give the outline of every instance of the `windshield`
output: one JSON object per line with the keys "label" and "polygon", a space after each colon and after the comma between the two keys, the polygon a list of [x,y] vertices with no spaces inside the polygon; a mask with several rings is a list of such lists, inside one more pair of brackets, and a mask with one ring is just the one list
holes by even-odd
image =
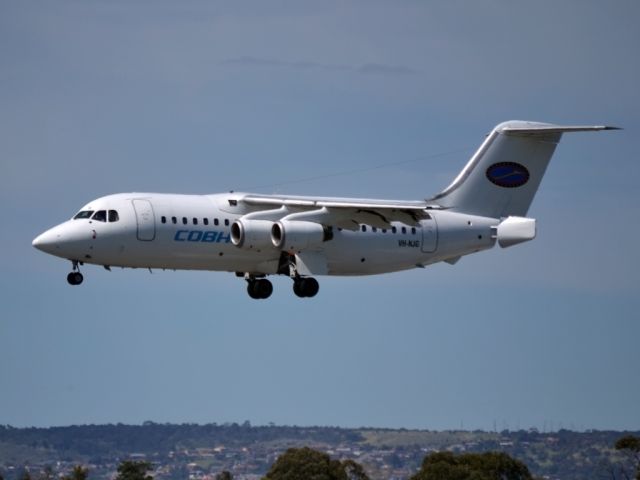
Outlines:
{"label": "windshield", "polygon": [[84,219],[92,217],[90,216],[95,212],[92,210],[84,210],[86,211],[81,211],[74,216],[74,219]]}
{"label": "windshield", "polygon": [[106,222],[107,218],[107,214],[105,210],[99,210],[93,215],[92,220],[100,221],[102,222]]}

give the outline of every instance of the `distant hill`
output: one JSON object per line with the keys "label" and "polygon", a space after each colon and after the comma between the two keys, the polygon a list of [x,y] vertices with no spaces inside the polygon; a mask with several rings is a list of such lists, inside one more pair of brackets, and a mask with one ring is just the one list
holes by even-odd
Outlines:
{"label": "distant hill", "polygon": [[108,478],[122,458],[143,458],[152,462],[156,470],[154,474],[157,479],[207,478],[223,470],[231,470],[236,479],[259,478],[286,448],[294,446],[308,446],[326,451],[337,458],[353,458],[364,465],[373,479],[406,478],[417,470],[425,454],[433,450],[469,451],[503,451],[525,463],[535,475],[567,480],[606,476],[608,465],[619,460],[613,446],[616,440],[625,434],[640,435],[640,432],[597,431],[575,432],[567,430],[545,433],[524,430],[496,432],[472,431],[445,431],[377,429],[372,428],[350,429],[327,427],[252,426],[247,422],[241,424],[162,424],[146,422],[142,425],[90,425],[44,428],[17,428],[0,425],[0,474],[7,480],[18,478],[25,468],[37,473],[48,469],[54,473],[65,473],[76,464],[89,465],[91,478]]}

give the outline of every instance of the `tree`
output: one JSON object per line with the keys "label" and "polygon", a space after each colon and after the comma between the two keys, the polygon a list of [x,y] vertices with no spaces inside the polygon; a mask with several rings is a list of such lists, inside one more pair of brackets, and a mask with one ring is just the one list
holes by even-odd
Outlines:
{"label": "tree", "polygon": [[424,459],[420,471],[411,477],[410,480],[439,480],[443,479],[452,480],[529,480],[533,479],[527,467],[521,462],[502,452],[471,453],[456,455],[450,452],[437,452],[427,455]]}
{"label": "tree", "polygon": [[18,475],[19,480],[32,480],[31,474],[30,474],[29,470],[25,468],[19,476]]}
{"label": "tree", "polygon": [[[640,480],[640,437],[636,437],[632,435],[627,435],[617,440],[615,444],[615,449],[622,452],[627,455],[627,460],[632,463],[635,470],[635,479]],[[625,478],[630,478],[622,468],[622,472]]]}
{"label": "tree", "polygon": [[148,471],[152,469],[152,467],[150,463],[146,461],[131,461],[127,460],[122,462],[117,469],[118,474],[115,480],[153,480],[153,476],[147,475]]}
{"label": "tree", "polygon": [[88,469],[83,467],[80,465],[76,465],[70,475],[65,476],[61,479],[64,480],[87,480],[88,476]]}
{"label": "tree", "polygon": [[55,478],[54,471],[53,473],[53,468],[49,465],[47,465],[43,470],[41,475],[40,476],[40,480],[51,480]]}
{"label": "tree", "polygon": [[633,456],[640,456],[640,437],[636,437],[632,435],[627,435],[617,440],[615,444],[615,450],[625,450],[635,455]]}
{"label": "tree", "polygon": [[349,459],[350,460],[343,460],[342,464],[349,480],[369,480],[368,476],[361,465],[354,461]]}
{"label": "tree", "polygon": [[351,460],[344,461],[332,460],[328,454],[305,447],[303,448],[290,448],[276,460],[263,480],[369,480],[361,465]]}

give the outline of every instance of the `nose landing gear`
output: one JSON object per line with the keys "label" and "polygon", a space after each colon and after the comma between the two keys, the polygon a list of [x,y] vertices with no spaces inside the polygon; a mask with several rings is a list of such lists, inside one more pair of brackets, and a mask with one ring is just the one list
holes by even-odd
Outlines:
{"label": "nose landing gear", "polygon": [[72,272],[67,275],[67,280],[70,285],[80,285],[83,281],[83,275],[79,272]]}
{"label": "nose landing gear", "polygon": [[80,285],[83,281],[83,276],[79,270],[79,261],[72,261],[72,270],[67,276],[67,282],[71,285],[75,286],[76,285]]}

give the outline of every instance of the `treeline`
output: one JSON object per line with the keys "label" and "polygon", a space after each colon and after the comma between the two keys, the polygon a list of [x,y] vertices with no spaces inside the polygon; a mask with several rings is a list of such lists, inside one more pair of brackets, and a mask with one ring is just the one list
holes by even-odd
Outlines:
{"label": "treeline", "polygon": [[535,430],[528,430],[493,432],[478,431],[468,432],[461,431],[431,432],[427,430],[386,429],[349,429],[336,427],[260,426],[253,426],[249,423],[201,424],[186,423],[177,424],[145,422],[141,425],[114,424],[37,428],[18,428],[7,425],[0,425],[0,443],[12,444],[89,456],[111,456],[115,454],[128,454],[132,452],[165,454],[171,451],[201,447],[205,445],[222,444],[230,448],[275,441],[287,441],[293,444],[324,444],[331,445],[368,443],[372,436],[378,436],[384,439],[387,433],[395,436],[411,433],[421,433],[421,439],[411,436],[415,445],[444,448],[463,437],[472,438],[482,445],[482,450],[496,449],[504,439],[522,447],[540,442],[552,436],[560,447],[571,447],[577,450],[599,445],[610,445],[626,433],[640,436],[640,432],[599,431],[579,432],[564,430],[553,432],[539,432]]}
{"label": "treeline", "polygon": [[242,424],[232,423],[219,425],[214,423],[202,425],[196,424],[163,424],[151,422],[146,422],[142,425],[108,424],[42,428],[18,428],[0,425],[0,442],[15,444],[84,456],[111,456],[126,455],[132,452],[165,454],[180,449],[196,448],[204,445],[223,444],[228,447],[243,446],[285,439],[294,442],[336,444],[361,442],[363,438],[359,431],[329,427],[252,426],[248,421]]}

